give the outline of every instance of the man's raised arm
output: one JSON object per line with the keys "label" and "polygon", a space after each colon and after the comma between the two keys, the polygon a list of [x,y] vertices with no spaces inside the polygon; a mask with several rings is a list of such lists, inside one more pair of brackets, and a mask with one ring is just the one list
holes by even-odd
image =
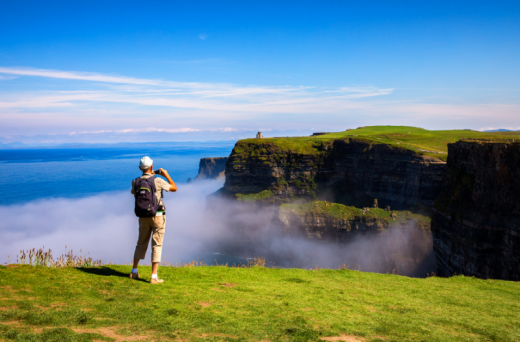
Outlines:
{"label": "man's raised arm", "polygon": [[168,173],[165,169],[160,168],[159,171],[159,175],[161,175],[165,177],[166,178],[170,185],[170,189],[168,191],[172,192],[176,192],[177,191],[177,187],[173,180],[171,178]]}

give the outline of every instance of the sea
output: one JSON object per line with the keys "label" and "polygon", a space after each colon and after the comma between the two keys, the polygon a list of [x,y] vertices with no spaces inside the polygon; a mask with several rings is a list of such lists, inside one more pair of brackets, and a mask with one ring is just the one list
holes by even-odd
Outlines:
{"label": "sea", "polygon": [[154,160],[154,169],[162,168],[167,170],[174,181],[181,184],[197,175],[200,158],[229,156],[234,144],[233,140],[226,142],[197,142],[120,144],[96,146],[60,147],[29,149],[0,150],[0,187],[2,191],[0,198],[0,206],[26,203],[37,200],[55,198],[80,198],[102,193],[126,190],[130,191],[131,180],[141,175],[138,165],[141,157],[148,156]]}
{"label": "sea", "polygon": [[[138,167],[140,159],[147,155],[154,160],[154,169],[161,168],[166,169],[179,188],[176,193],[165,193],[164,198],[168,213],[163,253],[163,261],[173,264],[202,259],[214,261],[213,251],[204,249],[205,242],[201,237],[210,237],[201,225],[200,220],[205,210],[206,196],[222,187],[223,181],[199,181],[188,184],[188,179],[197,177],[200,158],[229,156],[234,146],[234,141],[220,142],[185,142],[63,146],[43,148],[0,150],[0,256],[0,264],[15,263],[22,250],[37,248],[51,249],[56,257],[72,249],[77,255],[89,255],[106,263],[126,264],[131,262],[138,233],[137,219],[133,211],[134,205],[131,193],[131,181],[142,174]],[[149,263],[149,251],[145,263]]]}

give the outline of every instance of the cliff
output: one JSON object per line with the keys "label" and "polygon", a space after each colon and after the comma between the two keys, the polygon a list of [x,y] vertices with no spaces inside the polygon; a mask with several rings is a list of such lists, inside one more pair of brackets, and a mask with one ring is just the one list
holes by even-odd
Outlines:
{"label": "cliff", "polygon": [[199,171],[197,175],[194,180],[223,178],[225,173],[226,163],[228,161],[228,157],[215,157],[213,158],[201,158],[199,165]]}
{"label": "cliff", "polygon": [[296,140],[284,145],[268,139],[251,139],[239,141],[233,150],[226,166],[226,174],[225,191],[240,196],[257,194],[267,191],[272,195],[266,201],[276,204],[287,203],[299,198],[310,200],[321,198],[331,201],[360,207],[370,205],[376,197],[383,206],[390,205],[406,208],[422,205],[431,206],[440,189],[445,163],[437,157],[421,154],[409,149],[357,138],[336,139],[331,141],[316,140],[305,141],[298,145]]}
{"label": "cliff", "polygon": [[[271,236],[290,236],[294,238],[300,237],[323,244],[327,244],[326,250],[333,258],[351,263],[355,262],[363,266],[365,271],[386,272],[396,272],[401,275],[416,276],[425,276],[436,271],[436,265],[435,258],[432,252],[432,238],[429,218],[406,211],[393,211],[373,207],[361,209],[323,201],[315,201],[310,203],[300,204],[284,204],[275,212],[271,225]],[[338,243],[345,246],[343,250],[339,249],[337,253],[332,252],[336,247],[330,243]]]}
{"label": "cliff", "polygon": [[261,197],[264,202],[271,204],[287,203],[296,199],[313,200],[317,198],[359,207],[371,205],[373,199],[378,198],[382,206],[390,205],[394,208],[409,209],[419,206],[431,207],[442,187],[442,179],[446,164],[449,143],[453,143],[462,139],[485,139],[493,141],[520,141],[520,134],[516,132],[483,132],[464,130],[431,131],[415,127],[399,126],[371,126],[340,132],[307,137],[248,139],[238,141],[226,166],[226,176],[225,191],[234,196]]}
{"label": "cliff", "polygon": [[229,158],[226,168],[226,180],[224,188],[227,192],[237,195],[248,195],[252,197],[265,191],[269,191],[269,196],[262,199],[274,200],[278,203],[286,202],[296,197],[316,197],[316,186],[314,179],[319,169],[319,165],[323,163],[324,153],[301,153],[290,151],[285,151],[278,146],[268,141],[263,141],[250,143],[246,140],[237,142]]}
{"label": "cliff", "polygon": [[444,187],[434,207],[435,212],[432,219],[432,230],[440,275],[450,276],[454,274],[461,274],[485,278],[494,278],[520,281],[520,144],[508,142],[498,143],[461,141],[449,145],[448,164]]}
{"label": "cliff", "polygon": [[[258,247],[274,240],[265,236],[262,225],[255,226],[248,222],[236,224],[238,218],[244,217],[253,222],[244,212],[261,212],[267,208],[274,211],[270,232],[282,236],[298,236],[310,241],[342,245],[352,253],[353,241],[361,245],[357,237],[378,238],[382,251],[359,254],[375,258],[385,271],[399,263],[400,274],[410,274],[409,270],[427,261],[430,272],[436,268],[436,262],[430,263],[434,244],[442,276],[457,273],[507,279],[518,277],[518,217],[519,210],[515,201],[520,189],[512,180],[517,172],[513,150],[517,148],[513,141],[520,141],[518,132],[486,133],[467,130],[443,131],[431,131],[410,127],[376,126],[310,137],[246,139],[237,142],[226,165],[226,179],[224,187],[216,195],[229,200],[234,206],[228,226],[237,226],[237,237],[245,241],[243,245]],[[276,257],[280,260],[289,259],[297,252],[278,245]],[[426,217],[412,217],[416,214],[433,215],[434,202],[436,211],[431,230],[427,228]],[[364,210],[359,208],[372,206],[375,198],[383,208],[389,206],[396,211],[376,209]],[[310,263],[319,253],[309,246],[305,259]],[[402,241],[392,237],[394,232],[410,231],[401,237]],[[334,257],[341,257],[346,250],[342,250]],[[487,144],[476,139],[489,139]],[[447,161],[452,165],[447,173]],[[408,252],[400,254],[400,248]]]}
{"label": "cliff", "polygon": [[272,223],[273,229],[279,230],[283,235],[298,236],[304,236],[309,239],[336,242],[346,242],[359,235],[372,234],[377,234],[391,228],[399,227],[404,228],[412,224],[426,232],[430,232],[430,218],[407,211],[391,211],[386,209],[366,207],[362,209],[324,201],[315,201],[303,204],[283,204],[276,212]]}
{"label": "cliff", "polygon": [[[350,203],[362,206],[371,204],[371,198],[378,198],[382,206],[390,205],[401,208],[410,208],[423,205],[430,207],[440,191],[442,176],[445,169],[445,163],[438,158],[427,155],[422,155],[408,149],[374,142],[351,139],[334,141],[331,151],[318,175],[318,182],[323,189],[333,189],[335,201],[341,203]],[[370,197],[369,201],[358,202],[364,197]]]}

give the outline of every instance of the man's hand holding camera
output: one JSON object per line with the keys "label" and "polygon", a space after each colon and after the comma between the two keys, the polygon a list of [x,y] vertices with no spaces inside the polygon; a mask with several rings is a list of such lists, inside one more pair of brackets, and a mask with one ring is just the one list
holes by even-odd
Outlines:
{"label": "man's hand holding camera", "polygon": [[173,191],[173,192],[177,191],[177,188],[175,184],[171,178],[166,170],[162,168],[159,168],[156,173],[154,170],[154,174],[157,174],[162,176],[166,178],[168,181],[170,185],[170,190],[168,191]]}

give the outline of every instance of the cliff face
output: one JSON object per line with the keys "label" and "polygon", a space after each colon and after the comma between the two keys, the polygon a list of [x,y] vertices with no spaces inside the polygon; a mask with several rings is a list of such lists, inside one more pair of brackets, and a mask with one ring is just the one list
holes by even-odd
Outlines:
{"label": "cliff face", "polygon": [[348,263],[357,259],[359,263],[364,263],[368,270],[380,272],[397,272],[402,275],[423,276],[436,271],[435,257],[432,252],[432,237],[430,229],[430,219],[424,216],[413,214],[407,211],[390,211],[377,208],[368,208],[360,209],[322,201],[316,201],[311,203],[299,204],[284,204],[275,212],[271,225],[271,235],[301,237],[305,239],[321,243],[338,243],[345,246],[346,250],[342,252],[346,257],[350,249],[364,247],[356,252],[356,257],[348,256]]}
{"label": "cliff face", "polygon": [[346,242],[359,235],[372,234],[378,234],[392,227],[406,227],[412,224],[426,232],[430,232],[430,219],[424,216],[413,214],[407,211],[390,211],[378,208],[365,208],[361,209],[323,201],[315,201],[310,203],[300,204],[284,204],[276,211],[271,226],[285,236],[303,236],[309,239],[333,242]]}
{"label": "cliff face", "polygon": [[440,275],[450,276],[454,274],[462,274],[486,278],[496,278],[520,281],[520,143],[489,143],[460,141],[449,145],[448,164],[444,187],[434,207],[435,212],[432,221],[432,230]]}
{"label": "cliff face", "polygon": [[201,158],[199,165],[199,170],[198,174],[194,180],[208,179],[212,179],[223,178],[225,173],[226,164],[228,160],[228,157],[216,157],[212,158]]}
{"label": "cliff face", "polygon": [[235,147],[226,166],[226,176],[225,191],[236,194],[250,194],[268,190],[273,193],[272,201],[279,203],[288,202],[296,198],[314,199],[318,197],[345,204],[360,206],[368,205],[377,197],[382,205],[396,205],[406,207],[421,205],[431,206],[441,187],[442,175],[445,169],[445,163],[437,158],[421,155],[407,149],[350,138],[326,143],[317,143],[302,151],[290,146],[284,148],[271,143],[267,140],[260,142],[247,142],[239,141]]}
{"label": "cliff face", "polygon": [[295,197],[314,197],[316,193],[316,186],[314,179],[324,161],[324,153],[294,153],[290,151],[285,151],[280,147],[270,143],[248,144],[239,141],[233,150],[226,166],[226,175],[225,190],[234,194],[252,194],[259,193],[265,190],[270,190],[275,198],[282,203]]}

